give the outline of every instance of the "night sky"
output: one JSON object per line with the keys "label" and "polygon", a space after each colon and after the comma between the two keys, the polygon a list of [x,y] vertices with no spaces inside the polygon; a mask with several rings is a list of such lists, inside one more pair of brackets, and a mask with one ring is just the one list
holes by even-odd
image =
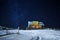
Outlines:
{"label": "night sky", "polygon": [[59,16],[60,18],[59,11],[60,7],[59,2],[56,2],[56,0],[52,1],[54,0],[0,0],[0,25],[3,26],[11,27],[16,28],[19,26],[21,27],[19,28],[25,29],[26,28],[28,24],[27,25],[28,21],[35,21],[33,20],[38,21],[44,22],[45,26],[45,27],[49,27],[54,28],[55,27],[56,28],[60,28],[60,20]]}

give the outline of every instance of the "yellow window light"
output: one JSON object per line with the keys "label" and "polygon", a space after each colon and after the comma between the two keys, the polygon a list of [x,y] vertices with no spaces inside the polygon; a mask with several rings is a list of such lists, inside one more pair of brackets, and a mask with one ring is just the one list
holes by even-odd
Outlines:
{"label": "yellow window light", "polygon": [[35,26],[38,26],[38,21],[33,21],[33,25]]}

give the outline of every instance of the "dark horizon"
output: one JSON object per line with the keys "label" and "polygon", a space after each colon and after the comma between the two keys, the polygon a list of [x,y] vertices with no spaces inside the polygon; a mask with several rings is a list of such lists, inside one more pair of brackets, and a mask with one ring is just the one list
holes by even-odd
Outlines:
{"label": "dark horizon", "polygon": [[59,2],[56,2],[56,0],[28,0],[30,1],[26,0],[0,0],[0,24],[1,26],[5,26],[9,27],[16,28],[19,26],[21,27],[19,28],[25,29],[26,28],[28,24],[27,25],[28,21],[36,21],[34,20],[42,22],[45,24],[45,27],[52,28],[59,28],[60,30],[60,18],[58,17],[60,17],[59,13],[60,5],[59,7]]}

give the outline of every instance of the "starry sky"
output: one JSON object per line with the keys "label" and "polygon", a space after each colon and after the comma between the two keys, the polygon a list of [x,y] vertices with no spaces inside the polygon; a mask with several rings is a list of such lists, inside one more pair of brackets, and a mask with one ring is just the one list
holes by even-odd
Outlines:
{"label": "starry sky", "polygon": [[11,27],[16,28],[19,26],[21,27],[19,28],[25,29],[26,28],[28,24],[27,25],[28,21],[40,21],[44,23],[45,25],[45,27],[50,27],[55,28],[53,27],[58,28],[60,28],[60,24],[59,26],[60,22],[59,16],[60,18],[59,11],[59,1],[57,4],[56,0],[0,0],[0,25],[3,26]]}

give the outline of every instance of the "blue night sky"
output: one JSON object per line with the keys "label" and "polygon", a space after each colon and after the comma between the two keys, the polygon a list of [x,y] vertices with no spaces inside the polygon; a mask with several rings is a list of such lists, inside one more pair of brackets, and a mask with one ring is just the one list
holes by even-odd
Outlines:
{"label": "blue night sky", "polygon": [[26,28],[28,24],[27,25],[28,21],[34,21],[35,20],[44,22],[45,26],[47,27],[51,27],[60,28],[60,27],[59,23],[60,24],[59,20],[60,22],[59,16],[60,18],[59,14],[59,10],[58,12],[59,5],[57,5],[55,0],[54,1],[52,0],[48,1],[50,0],[0,0],[0,25],[10,27],[17,28],[17,26],[20,26],[20,28],[25,29]]}

